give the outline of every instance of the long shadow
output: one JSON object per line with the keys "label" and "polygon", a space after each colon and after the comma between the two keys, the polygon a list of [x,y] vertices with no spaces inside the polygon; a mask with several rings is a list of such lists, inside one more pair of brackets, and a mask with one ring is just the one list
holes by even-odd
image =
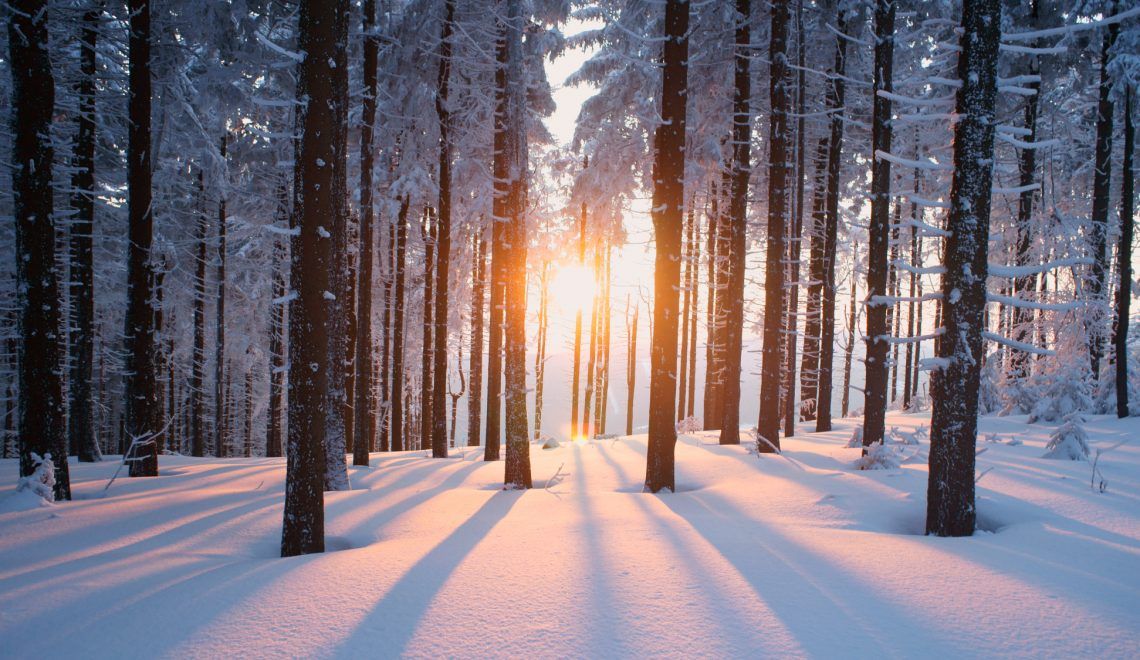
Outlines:
{"label": "long shadow", "polygon": [[[353,521],[352,528],[345,533],[356,545],[371,543],[377,539],[375,535],[365,538],[362,534],[370,534],[370,530],[377,530],[390,522],[397,517],[430,500],[438,494],[452,489],[465,481],[469,474],[484,466],[483,462],[472,462],[458,467],[437,484],[393,502],[388,502],[378,506],[374,512],[359,520]],[[361,507],[376,503],[375,499],[371,498],[356,497],[326,508],[326,521],[335,526],[340,518]],[[426,463],[422,469],[410,470],[400,478],[384,487],[394,490],[402,489],[423,481],[423,476],[436,472],[439,468],[438,464]],[[430,462],[434,459],[423,459]]]}
{"label": "long shadow", "polygon": [[[592,628],[589,633],[597,648],[613,648],[616,655],[627,656],[633,651],[625,647],[623,638],[616,624],[617,618],[609,615],[617,609],[619,604],[603,567],[596,567],[602,570],[590,570],[595,567],[587,567],[590,576],[592,611],[602,614],[591,619],[594,624],[602,626],[600,630]],[[606,558],[606,549],[601,540],[602,531],[596,523],[585,476],[585,466],[581,454],[582,446],[578,443],[573,443],[573,450],[575,461],[575,483],[579,490],[578,497],[583,518],[583,535],[588,551],[587,557],[596,557],[600,559]]]}
{"label": "long shadow", "polygon": [[[481,540],[507,515],[523,493],[515,491],[499,491],[490,496],[485,503],[447,537],[424,556],[397,581],[357,626],[352,635],[345,639],[334,655],[358,655],[393,656],[405,650],[417,631],[417,625],[426,613],[431,603],[452,573]],[[384,649],[375,648],[376,640],[383,640]]]}
{"label": "long shadow", "polygon": [[[684,565],[697,574],[704,594],[709,595],[710,604],[717,608],[715,622],[724,632],[720,639],[724,644],[733,645],[739,642],[741,630],[753,630],[756,626],[750,615],[755,616],[757,612],[746,612],[732,605],[727,594],[709,594],[715,587],[716,578],[706,567],[706,558],[695,554],[678,531],[662,520],[659,513],[652,510],[650,501],[658,496],[646,493],[632,493],[628,495],[642,511],[647,521],[652,522],[659,531],[659,535],[666,539],[666,546],[685,558]],[[630,478],[623,466],[611,456],[608,450],[600,450],[605,461],[623,482]],[[754,648],[738,648],[732,650],[732,655],[754,654],[759,651]],[[674,494],[667,494],[660,499],[667,502],[671,498],[685,496]],[[753,593],[762,601],[768,602],[754,588]],[[777,624],[790,629],[782,617]],[[738,572],[742,572],[734,565]]]}
{"label": "long shadow", "polygon": [[[888,656],[900,655],[900,632],[919,635],[966,654],[978,650],[954,645],[955,640],[945,637],[935,640],[925,623],[902,609],[879,600],[873,610],[859,602],[868,588],[806,547],[790,540],[773,527],[744,516],[732,503],[707,491],[660,496],[656,498],[708,541],[749,583],[754,591],[784,623],[808,654],[828,656],[872,653]],[[913,651],[922,648],[915,636],[908,640]]]}
{"label": "long shadow", "polygon": [[[18,579],[22,582],[30,579],[39,580],[41,575],[57,579],[99,568],[109,556],[125,553],[133,555],[162,548],[172,542],[206,532],[225,521],[261,509],[275,506],[282,496],[278,493],[265,493],[249,501],[242,499],[232,503],[212,503],[221,500],[233,500],[239,497],[235,492],[195,501],[173,508],[163,521],[178,520],[185,521],[136,541],[125,540],[106,549],[70,559],[76,552],[67,550],[40,560],[33,567],[4,576],[0,581],[0,593],[11,589],[11,582]],[[124,537],[119,524],[105,525],[98,533],[90,528],[82,530],[85,537],[82,548],[110,544]],[[75,547],[70,543],[60,545],[65,548]],[[194,516],[204,510],[211,513]],[[76,534],[79,530],[69,530],[69,534]],[[59,570],[66,562],[66,570]],[[148,515],[158,515],[152,511]]]}

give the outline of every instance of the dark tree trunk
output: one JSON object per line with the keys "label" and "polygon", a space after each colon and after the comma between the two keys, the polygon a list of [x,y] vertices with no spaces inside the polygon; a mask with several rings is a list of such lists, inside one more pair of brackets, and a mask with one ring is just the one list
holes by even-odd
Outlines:
{"label": "dark tree trunk", "polygon": [[329,314],[333,305],[325,297],[331,286],[331,239],[324,227],[340,207],[335,187],[333,167],[326,166],[345,154],[339,152],[335,140],[329,139],[339,115],[334,103],[339,92],[335,80],[336,56],[346,37],[337,12],[344,9],[344,1],[303,0],[300,7],[298,47],[308,55],[298,66],[298,97],[310,99],[299,111],[300,141],[297,156],[294,207],[300,230],[292,239],[291,264],[291,289],[297,296],[289,315],[290,378],[286,491],[282,540],[283,557],[324,551],[324,524],[323,497],[327,467],[325,438],[331,401],[327,395],[329,376]]}
{"label": "dark tree trunk", "polygon": [[481,444],[481,420],[485,307],[486,261],[486,241],[483,237],[484,230],[481,222],[475,236],[475,265],[473,278],[471,316],[470,360],[469,374],[470,382],[470,392],[468,408],[468,446],[476,447]]}
{"label": "dark tree trunk", "polygon": [[[572,372],[571,415],[571,439],[577,439],[579,435],[578,423],[582,337],[583,310],[579,307],[576,311],[575,317]],[[584,267],[586,244],[587,209],[584,202],[581,206],[581,212],[579,224],[578,262],[580,268]],[[588,168],[588,156],[583,159],[583,170]]]}
{"label": "dark tree trunk", "polygon": [[[598,329],[598,323],[600,292],[596,289],[592,305],[590,323],[590,333],[587,357],[586,377],[581,432],[584,438],[589,439],[594,437],[596,430],[591,428],[592,412],[595,396]],[[597,288],[600,277],[600,266],[601,254],[599,242],[595,242],[594,253],[594,280]]]}
{"label": "dark tree trunk", "polygon": [[[603,314],[602,351],[602,365],[599,403],[597,407],[599,418],[597,427],[603,436],[606,432],[606,425],[608,414],[610,371],[611,330],[612,306],[611,293],[612,271],[612,250],[607,247],[606,256],[604,297],[605,305]],[[683,397],[683,391],[678,395]]]}
{"label": "dark tree trunk", "polygon": [[693,359],[689,352],[689,319],[692,312],[692,291],[690,287],[691,273],[694,268],[691,258],[692,244],[694,239],[693,228],[695,221],[694,201],[690,200],[689,208],[683,230],[681,277],[682,285],[680,327],[681,325],[680,355],[678,371],[677,419],[683,419],[685,410],[687,388],[688,368],[689,362]]}
{"label": "dark tree trunk", "polygon": [[550,266],[549,262],[543,262],[540,277],[537,348],[534,366],[535,380],[535,412],[534,439],[537,440],[541,437],[544,385],[544,376],[546,353],[546,341],[548,326],[548,310],[549,276]]}
{"label": "dark tree trunk", "polygon": [[[1034,183],[1036,172],[1036,148],[1021,149],[1019,156],[1020,185],[1024,187],[1019,197],[1017,223],[1016,262],[1017,266],[1028,266],[1031,258],[1030,249],[1034,235],[1033,218],[1033,205],[1036,191],[1025,188]],[[1037,121],[1040,86],[1040,68],[1037,54],[1029,54],[1029,75],[1033,78],[1024,86],[1035,91],[1026,98],[1024,110],[1024,128],[1029,131],[1025,139],[1031,143],[1037,140]],[[1033,310],[1026,307],[1015,307],[1013,325],[1014,340],[1028,344],[1033,320]],[[1010,358],[1011,376],[1017,380],[1024,380],[1028,375],[1028,353],[1011,348]],[[1019,297],[1031,294],[1036,288],[1033,274],[1016,278],[1014,288]],[[1039,19],[1038,0],[1031,0],[1030,21],[1034,28],[1038,27]]]}
{"label": "dark tree trunk", "polygon": [[218,223],[216,275],[217,282],[215,340],[215,399],[215,456],[224,457],[228,455],[228,437],[225,382],[226,378],[225,361],[226,335],[225,331],[226,317],[226,260],[227,244],[225,174],[226,164],[227,138],[224,134],[221,139],[219,152],[222,168],[217,186],[221,196],[218,205]]}
{"label": "dark tree trunk", "polygon": [[432,444],[433,396],[433,353],[434,349],[433,334],[434,327],[433,316],[435,261],[438,231],[438,222],[434,222],[433,212],[429,207],[424,214],[424,224],[421,231],[425,252],[423,282],[422,347],[421,357],[420,425],[420,435],[417,449],[431,448]]}
{"label": "dark tree trunk", "polygon": [[355,308],[353,303],[354,281],[349,247],[352,239],[352,229],[347,206],[348,64],[347,60],[348,0],[334,0],[337,8],[335,29],[336,37],[330,60],[331,92],[329,99],[334,119],[325,135],[332,147],[332,158],[325,161],[331,172],[332,198],[331,212],[325,218],[326,228],[331,235],[330,278],[328,291],[332,294],[329,306],[327,350],[324,362],[329,370],[326,392],[329,401],[326,407],[325,457],[326,461],[325,490],[349,490],[346,459],[348,440],[351,436],[351,416],[346,413],[351,401],[352,375],[351,366],[355,344]]}
{"label": "dark tree trunk", "polygon": [[[205,312],[207,262],[207,244],[208,222],[204,208],[200,208],[198,216],[194,286],[193,324],[194,328],[194,342],[190,382],[190,432],[191,454],[196,457],[204,457],[206,448],[205,433],[206,419],[204,389],[205,385],[206,355],[205,341],[206,335]],[[198,175],[198,192],[199,204],[205,204],[203,173],[200,169]]]}
{"label": "dark tree trunk", "polygon": [[960,118],[954,130],[954,171],[947,228],[942,293],[942,320],[945,330],[938,343],[938,355],[945,363],[934,383],[926,532],[939,536],[971,536],[975,526],[975,454],[978,408],[978,392],[982,350],[983,315],[986,303],[987,257],[993,164],[994,118],[1001,7],[999,0],[969,0],[964,5],[957,78],[964,82],[957,95],[956,113]]}
{"label": "dark tree trunk", "polygon": [[360,150],[360,239],[357,290],[357,331],[355,351],[356,358],[353,397],[353,465],[369,466],[369,452],[372,448],[375,411],[372,405],[373,376],[372,291],[374,253],[374,205],[373,201],[374,139],[374,124],[376,112],[378,42],[373,33],[376,27],[375,14],[375,0],[364,0],[362,8],[363,16],[363,67],[364,89],[362,103]]}
{"label": "dark tree trunk", "polygon": [[436,259],[434,331],[432,408],[431,425],[431,444],[433,458],[446,458],[448,454],[446,409],[448,354],[447,348],[448,330],[448,299],[451,228],[451,176],[449,88],[451,61],[451,38],[456,0],[445,0],[445,13],[440,44],[436,105],[440,136],[439,141],[439,202],[435,249]]}
{"label": "dark tree trunk", "polygon": [[783,336],[782,318],[785,312],[783,259],[786,252],[784,233],[788,214],[788,117],[790,106],[790,77],[787,55],[789,11],[786,2],[772,5],[770,49],[770,100],[771,104],[768,197],[768,231],[766,255],[765,304],[761,375],[760,412],[757,428],[757,450],[763,454],[779,450],[780,401]]}
{"label": "dark tree trunk", "polygon": [[821,322],[822,290],[825,276],[824,269],[826,175],[828,144],[828,138],[821,138],[818,143],[813,165],[814,170],[810,224],[807,234],[810,239],[809,268],[805,305],[804,339],[801,362],[799,418],[804,421],[816,419]]}
{"label": "dark tree trunk", "polygon": [[93,0],[84,13],[80,39],[80,79],[76,87],[79,105],[73,165],[71,205],[75,212],[70,231],[70,291],[71,307],[69,406],[69,438],[71,452],[77,455],[80,462],[100,461],[101,456],[94,434],[93,396],[92,385],[94,350],[94,307],[93,238],[95,203],[96,47],[103,0]]}
{"label": "dark tree trunk", "polygon": [[252,367],[253,357],[251,352],[247,352],[247,366],[245,378],[244,389],[244,456],[248,458],[252,456],[253,442],[253,371]]}
{"label": "dark tree trunk", "polygon": [[719,190],[715,183],[710,186],[710,195],[706,243],[707,275],[708,285],[706,307],[706,362],[705,377],[702,401],[702,426],[704,430],[711,430],[721,423],[720,389],[719,382],[720,334],[718,330],[719,315],[718,308],[722,298],[718,281],[720,270],[718,259],[721,248],[722,218],[720,217]]}
{"label": "dark tree trunk", "polygon": [[796,110],[797,114],[796,143],[794,214],[789,223],[792,234],[788,242],[789,254],[789,298],[787,306],[787,343],[785,351],[785,385],[783,389],[784,405],[784,436],[789,437],[794,435],[797,410],[796,403],[796,365],[799,311],[799,285],[802,250],[805,168],[805,54],[803,20],[803,0],[798,0],[796,14],[797,48],[797,75]]}
{"label": "dark tree trunk", "polygon": [[[1119,23],[1113,23],[1107,28],[1102,43],[1098,110],[1096,130],[1095,160],[1091,222],[1091,238],[1094,262],[1092,268],[1089,295],[1094,304],[1102,301],[1105,292],[1108,267],[1107,234],[1110,194],[1114,109],[1111,94],[1112,81],[1108,69],[1110,53],[1119,31]],[[1099,379],[1104,340],[1099,318],[1094,317],[1089,332],[1091,367],[1094,380]],[[1116,6],[1112,2],[1110,9]]]}
{"label": "dark tree trunk", "polygon": [[882,154],[891,152],[892,132],[890,123],[892,102],[888,98],[878,95],[879,91],[890,92],[892,88],[895,14],[896,10],[895,0],[877,0],[875,7],[875,47],[873,100],[871,208],[868,251],[866,316],[867,330],[865,367],[863,447],[882,442],[884,436],[888,371],[889,329],[887,314],[888,247],[890,232],[890,163]]}
{"label": "dark tree trunk", "polygon": [[507,179],[509,175],[508,139],[507,40],[507,26],[501,20],[497,28],[495,85],[496,107],[494,116],[493,161],[494,190],[493,194],[490,281],[487,395],[484,461],[499,461],[502,434],[503,352],[504,305],[508,259],[506,224],[510,221]]}
{"label": "dark tree trunk", "polygon": [[[271,306],[269,399],[266,446],[266,457],[281,457],[283,444],[282,413],[286,385],[285,378],[286,361],[285,346],[285,319],[286,304],[283,300],[287,294],[285,272],[287,254],[284,242],[275,239],[273,263],[273,294],[274,302]],[[286,190],[282,185],[280,193],[279,217],[285,218],[288,214],[285,202]]]}
{"label": "dark tree trunk", "polygon": [[151,306],[154,282],[154,269],[151,259],[153,232],[151,141],[150,2],[146,0],[130,0],[129,55],[128,202],[129,232],[126,325],[124,335],[126,341],[127,367],[125,431],[128,437],[139,443],[133,452],[129,472],[131,476],[158,476],[158,451],[154,437],[161,429],[162,421],[158,416],[159,407],[155,355],[154,315]]}
{"label": "dark tree trunk", "polygon": [[392,381],[392,313],[394,294],[395,262],[395,225],[388,221],[387,226],[387,239],[383,253],[387,258],[384,268],[383,308],[382,321],[381,356],[379,372],[380,383],[379,400],[379,450],[383,452],[391,451]]}
{"label": "dark tree trunk", "polygon": [[[12,153],[14,212],[16,224],[17,283],[20,332],[18,386],[18,425],[21,477],[33,474],[36,464],[33,453],[46,459],[49,453],[55,466],[54,499],[71,500],[67,455],[66,406],[62,373],[65,346],[60,333],[62,309],[56,260],[52,178],[53,150],[49,136],[54,106],[54,81],[49,51],[46,2],[42,0],[19,0],[13,3],[8,21],[9,53],[12,77]],[[157,474],[156,457],[148,467]],[[152,370],[154,365],[147,363],[145,370]]]}
{"label": "dark tree trunk", "polygon": [[[746,246],[747,202],[751,166],[750,157],[751,133],[751,73],[750,69],[751,27],[751,0],[736,0],[736,18],[734,60],[734,89],[730,210],[727,215],[728,263],[728,275],[722,307],[725,311],[724,340],[724,375],[721,381],[723,405],[719,444],[739,444],[739,428],[740,392]],[[782,266],[779,259],[775,262],[769,261],[769,279],[773,262]],[[773,116],[780,111],[774,104]],[[786,114],[786,106],[781,110]]]}
{"label": "dark tree trunk", "polygon": [[395,280],[393,301],[391,395],[390,400],[390,427],[391,451],[403,451],[405,447],[404,439],[406,435],[404,421],[405,417],[404,392],[405,387],[404,356],[405,305],[407,222],[410,200],[406,195],[401,201],[396,224],[395,258],[393,267]]}
{"label": "dark tree trunk", "polygon": [[653,314],[653,329],[651,333],[651,372],[647,460],[645,490],[655,493],[665,489],[675,491],[675,411],[677,350],[680,273],[679,269],[684,206],[685,136],[688,68],[690,8],[688,0],[666,0],[664,18],[664,38],[662,58],[662,89],[660,107],[662,122],[655,129],[654,148],[652,216],[656,243]]}
{"label": "dark tree trunk", "polygon": [[1135,132],[1132,113],[1131,90],[1126,88],[1124,94],[1124,119],[1121,210],[1121,233],[1118,250],[1119,268],[1119,281],[1117,295],[1117,306],[1114,333],[1117,413],[1120,418],[1129,416],[1128,381],[1129,376],[1127,344],[1130,309],[1132,270],[1131,264],[1134,223],[1134,181],[1133,158]]}
{"label": "dark tree trunk", "polygon": [[[847,418],[849,411],[852,363],[854,344],[856,340],[857,311],[858,307],[856,270],[853,263],[850,282],[851,290],[848,322],[847,323],[847,343],[845,347],[843,388],[841,403],[841,417]],[[858,243],[852,245],[852,256],[858,255]],[[821,430],[819,421],[824,412],[820,409],[820,418],[817,418],[817,432]],[[827,424],[830,431],[830,417]],[[820,393],[824,391],[821,384]]]}
{"label": "dark tree trunk", "polygon": [[697,218],[691,248],[691,253],[688,288],[692,292],[691,311],[689,317],[689,353],[687,402],[685,416],[690,417],[695,415],[696,370],[697,330],[697,321],[699,305],[699,283],[701,231],[699,218]]}
{"label": "dark tree trunk", "polygon": [[630,318],[628,310],[629,304],[629,297],[627,294],[627,309],[626,313],[628,342],[627,359],[627,396],[626,419],[626,435],[633,435],[633,416],[637,361],[636,356],[638,315],[639,317],[639,301],[634,301],[634,309],[632,319]]}
{"label": "dark tree trunk", "polygon": [[506,452],[504,484],[506,488],[528,489],[532,486],[527,399],[526,369],[527,207],[527,163],[526,106],[525,102],[526,86],[523,69],[521,0],[508,0],[508,17],[507,41],[508,59],[507,102],[508,214],[509,220],[506,230],[509,264],[505,287],[505,331],[504,381]]}

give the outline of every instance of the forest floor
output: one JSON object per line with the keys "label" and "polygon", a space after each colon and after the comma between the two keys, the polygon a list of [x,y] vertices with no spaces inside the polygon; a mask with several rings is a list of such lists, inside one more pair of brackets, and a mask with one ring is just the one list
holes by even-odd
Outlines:
{"label": "forest floor", "polygon": [[[283,459],[199,459],[164,455],[158,479],[120,478],[104,492],[117,463],[71,464],[76,501],[41,507],[23,493],[0,492],[0,657],[306,656],[535,657],[923,656],[1134,657],[1140,647],[1140,421],[1093,417],[1087,427],[1094,450],[1129,441],[1099,458],[1107,492],[1090,488],[1090,463],[1041,459],[1051,427],[1024,424],[1024,418],[983,418],[978,469],[991,469],[978,484],[979,533],[969,539],[924,538],[927,441],[913,430],[929,426],[929,416],[890,414],[887,425],[921,440],[919,445],[900,445],[901,468],[861,472],[852,466],[861,452],[844,447],[857,420],[839,420],[835,432],[787,438],[783,456],[758,456],[746,446],[720,447],[711,433],[682,436],[677,447],[678,494],[642,494],[645,436],[531,448],[536,489],[526,492],[501,491],[503,463],[485,464],[477,452],[460,448],[447,460],[431,460],[422,452],[373,455],[371,468],[349,468],[354,490],[327,494],[327,554],[278,559],[285,469]],[[16,483],[16,461],[0,460],[0,483]]]}

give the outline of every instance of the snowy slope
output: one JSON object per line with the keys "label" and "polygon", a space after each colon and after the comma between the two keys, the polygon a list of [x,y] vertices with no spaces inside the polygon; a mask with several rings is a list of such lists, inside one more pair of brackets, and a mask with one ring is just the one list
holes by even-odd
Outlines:
{"label": "snowy slope", "polygon": [[[979,518],[986,532],[967,539],[924,538],[925,446],[900,447],[906,461],[901,469],[863,472],[850,468],[860,451],[844,447],[854,422],[842,420],[834,433],[786,439],[784,457],[756,456],[743,447],[719,447],[708,433],[683,437],[677,448],[679,494],[641,494],[645,448],[644,436],[533,450],[536,489],[524,493],[500,491],[503,463],[485,464],[474,453],[436,462],[418,453],[374,456],[372,469],[349,468],[355,490],[327,495],[328,545],[335,553],[277,559],[284,472],[282,459],[202,459],[163,457],[161,478],[147,480],[120,478],[100,497],[115,464],[72,465],[77,502],[30,508],[22,495],[0,493],[0,657],[299,656],[381,657],[393,655],[551,657],[802,655],[1136,657],[1140,637],[1140,423],[1096,417],[1089,427],[1094,448],[1136,437],[1100,459],[1109,491],[1092,492],[1089,463],[1041,460],[1049,429],[1009,419],[984,419],[980,468],[994,467],[979,483]],[[923,416],[891,415],[887,424],[906,431],[929,423]],[[1,461],[0,483],[15,483],[15,461]]]}

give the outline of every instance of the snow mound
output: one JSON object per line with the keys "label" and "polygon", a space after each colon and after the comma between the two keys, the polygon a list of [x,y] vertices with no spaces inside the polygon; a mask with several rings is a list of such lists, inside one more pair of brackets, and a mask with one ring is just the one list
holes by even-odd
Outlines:
{"label": "snow mound", "polygon": [[855,467],[861,470],[882,470],[895,469],[901,466],[902,459],[896,447],[886,445],[881,442],[870,445],[866,450],[866,454],[855,461]]}

